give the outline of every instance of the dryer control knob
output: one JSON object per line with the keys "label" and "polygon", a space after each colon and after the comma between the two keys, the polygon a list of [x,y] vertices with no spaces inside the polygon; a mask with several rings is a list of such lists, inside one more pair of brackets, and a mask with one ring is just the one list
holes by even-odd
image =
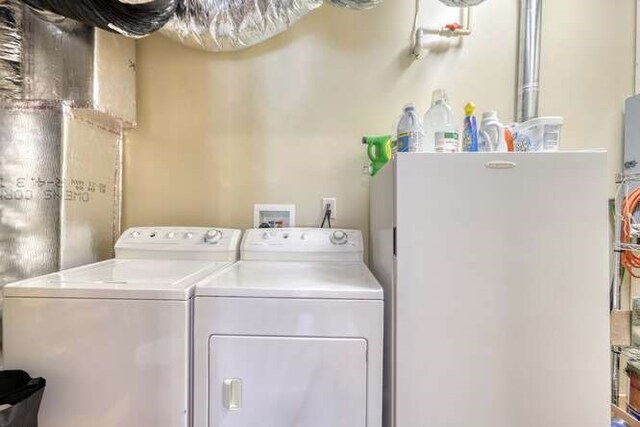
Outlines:
{"label": "dryer control knob", "polygon": [[191,239],[194,235],[195,234],[191,232],[188,232],[184,233],[183,237],[186,239]]}
{"label": "dryer control knob", "polygon": [[136,231],[133,231],[130,235],[131,237],[136,238],[140,236],[140,232]]}
{"label": "dryer control knob", "polygon": [[337,230],[339,231],[334,231],[330,236],[330,241],[335,245],[343,245],[347,243],[348,239],[347,233],[343,232],[345,231]]}
{"label": "dryer control knob", "polygon": [[166,237],[170,239],[175,238],[176,234],[175,232],[170,232],[168,233],[167,233]]}
{"label": "dryer control knob", "polygon": [[222,233],[218,230],[208,230],[205,235],[204,240],[206,243],[213,244],[218,242],[223,238]]}
{"label": "dryer control knob", "polygon": [[271,233],[267,232],[266,232],[262,234],[262,239],[265,240],[269,240],[271,237]]}

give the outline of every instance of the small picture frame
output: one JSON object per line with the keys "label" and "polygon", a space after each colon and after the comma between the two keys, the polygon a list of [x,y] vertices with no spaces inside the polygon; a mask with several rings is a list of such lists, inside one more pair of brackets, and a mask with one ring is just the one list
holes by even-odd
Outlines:
{"label": "small picture frame", "polygon": [[254,204],[254,228],[286,228],[295,227],[295,205],[265,204]]}

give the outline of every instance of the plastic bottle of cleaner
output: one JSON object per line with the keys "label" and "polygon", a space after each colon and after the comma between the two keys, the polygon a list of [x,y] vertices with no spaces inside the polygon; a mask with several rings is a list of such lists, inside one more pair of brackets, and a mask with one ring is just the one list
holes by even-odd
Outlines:
{"label": "plastic bottle of cleaner", "polygon": [[390,135],[385,135],[383,136],[367,136],[363,137],[363,144],[367,144],[367,154],[370,161],[369,170],[370,174],[373,176],[392,159],[392,143]]}
{"label": "plastic bottle of cleaner", "polygon": [[418,115],[414,104],[410,103],[405,106],[403,115],[398,123],[397,132],[397,152],[417,152],[421,151],[424,137],[424,128]]}
{"label": "plastic bottle of cleaner", "polygon": [[495,152],[507,152],[506,132],[507,130],[506,126],[500,122],[496,111],[491,111],[483,113],[480,128],[478,134],[478,151]]}
{"label": "plastic bottle of cleaner", "polygon": [[456,127],[452,109],[449,104],[446,92],[442,88],[433,92],[432,101],[432,105],[426,113],[424,118],[425,130],[425,134],[424,143],[422,151],[427,152],[458,152],[459,137],[458,131]]}
{"label": "plastic bottle of cleaner", "polygon": [[474,114],[476,107],[471,101],[465,105],[465,113],[463,134],[462,151],[469,152],[478,152],[478,133],[476,117],[475,118]]}

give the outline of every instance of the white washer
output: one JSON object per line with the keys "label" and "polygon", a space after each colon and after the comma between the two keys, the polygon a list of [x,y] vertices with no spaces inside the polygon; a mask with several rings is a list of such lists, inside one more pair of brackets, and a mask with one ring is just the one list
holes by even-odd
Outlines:
{"label": "white washer", "polygon": [[195,282],[237,260],[241,232],[237,230],[157,227],[129,229],[115,245],[117,258],[16,283],[4,287],[4,338],[5,368],[22,368],[34,376],[42,376],[48,381],[39,416],[40,427],[80,427],[95,426],[180,427],[190,425],[192,304]]}
{"label": "white washer", "polygon": [[199,282],[196,287],[194,337],[194,427],[381,427],[383,318],[383,291],[363,261],[363,241],[360,231],[317,229],[257,229],[245,231],[242,247],[241,261]]}

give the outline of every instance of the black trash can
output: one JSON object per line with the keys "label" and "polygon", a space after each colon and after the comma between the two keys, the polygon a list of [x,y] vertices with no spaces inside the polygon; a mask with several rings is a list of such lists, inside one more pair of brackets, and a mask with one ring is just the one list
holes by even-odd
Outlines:
{"label": "black trash can", "polygon": [[37,427],[37,422],[38,412],[44,391],[46,382],[43,378],[31,378],[26,372],[19,370],[7,370],[5,371],[0,371],[0,404],[3,410],[0,410],[0,427]]}

